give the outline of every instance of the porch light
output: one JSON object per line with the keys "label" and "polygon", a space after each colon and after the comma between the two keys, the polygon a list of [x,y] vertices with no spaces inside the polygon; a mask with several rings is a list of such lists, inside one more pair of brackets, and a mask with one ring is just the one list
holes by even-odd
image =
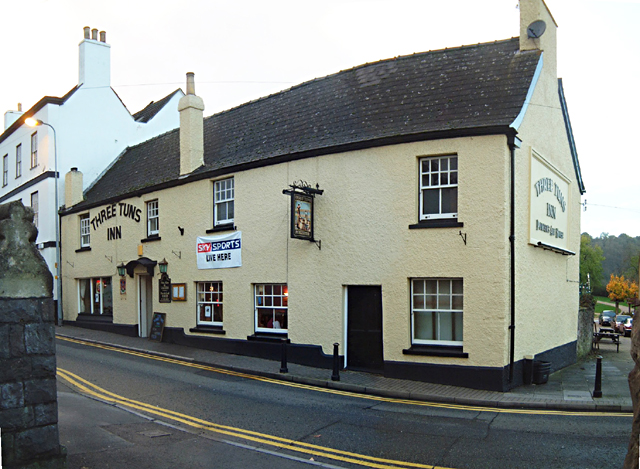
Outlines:
{"label": "porch light", "polygon": [[122,261],[121,264],[117,266],[117,271],[119,276],[124,277],[126,273],[126,267],[124,263]]}
{"label": "porch light", "polygon": [[167,269],[168,263],[164,257],[162,261],[158,263],[159,269],[161,274],[165,274],[167,273]]}

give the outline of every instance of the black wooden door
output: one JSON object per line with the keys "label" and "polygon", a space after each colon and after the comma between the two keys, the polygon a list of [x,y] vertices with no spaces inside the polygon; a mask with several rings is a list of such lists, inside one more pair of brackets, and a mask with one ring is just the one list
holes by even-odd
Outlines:
{"label": "black wooden door", "polygon": [[348,286],[347,315],[348,319],[347,330],[347,367],[351,369],[357,369],[366,371],[379,372],[383,371],[382,313],[381,286]]}

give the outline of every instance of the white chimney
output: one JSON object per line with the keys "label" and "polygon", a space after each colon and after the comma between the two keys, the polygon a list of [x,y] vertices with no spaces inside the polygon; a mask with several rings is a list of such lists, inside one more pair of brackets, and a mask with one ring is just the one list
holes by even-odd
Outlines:
{"label": "white chimney", "polygon": [[83,84],[88,87],[110,87],[110,46],[106,42],[106,34],[103,30],[100,34],[100,40],[98,40],[98,30],[84,27],[84,39],[79,45],[79,85]]}
{"label": "white chimney", "polygon": [[190,72],[187,75],[187,94],[180,99],[178,106],[178,110],[180,114],[180,175],[189,174],[204,164],[203,121],[204,104],[202,99],[195,95],[195,87],[194,74]]}
{"label": "white chimney", "polygon": [[4,115],[4,128],[5,130],[11,126],[15,122],[23,115],[22,104],[18,103],[17,107],[17,111],[13,110],[6,111]]}
{"label": "white chimney", "polygon": [[83,193],[83,174],[74,167],[65,175],[65,205],[67,208],[76,205],[84,200]]}

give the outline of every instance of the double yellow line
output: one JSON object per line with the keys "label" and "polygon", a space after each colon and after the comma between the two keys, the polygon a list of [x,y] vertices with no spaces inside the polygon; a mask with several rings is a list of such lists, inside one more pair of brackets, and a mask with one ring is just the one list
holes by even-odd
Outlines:
{"label": "double yellow line", "polygon": [[56,335],[57,339],[79,344],[116,352],[179,365],[252,380],[313,391],[358,398],[381,402],[456,410],[464,410],[476,412],[486,412],[510,414],[542,415],[601,417],[633,417],[633,413],[613,412],[590,412],[547,410],[519,409],[475,406],[391,398],[319,387],[248,374],[172,358],[100,344],[85,341]]}
{"label": "double yellow line", "polygon": [[80,377],[66,370],[58,368],[58,376],[75,388],[85,394],[121,406],[175,421],[194,428],[240,439],[312,456],[374,468],[387,469],[413,468],[428,469],[447,469],[435,466],[374,457],[335,449],[266,434],[218,424],[194,417],[124,397],[101,388]]}

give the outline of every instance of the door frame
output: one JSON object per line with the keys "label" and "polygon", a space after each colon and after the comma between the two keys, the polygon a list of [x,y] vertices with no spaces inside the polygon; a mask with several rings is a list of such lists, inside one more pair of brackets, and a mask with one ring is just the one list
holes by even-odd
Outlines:
{"label": "door frame", "polygon": [[[148,310],[149,303],[153,311],[153,299],[152,301],[153,293],[153,275],[137,274],[137,291],[138,327],[138,336],[144,338],[148,337],[151,323],[150,319],[152,316],[153,312]],[[145,287],[144,296],[144,317],[143,314],[143,282]]]}

